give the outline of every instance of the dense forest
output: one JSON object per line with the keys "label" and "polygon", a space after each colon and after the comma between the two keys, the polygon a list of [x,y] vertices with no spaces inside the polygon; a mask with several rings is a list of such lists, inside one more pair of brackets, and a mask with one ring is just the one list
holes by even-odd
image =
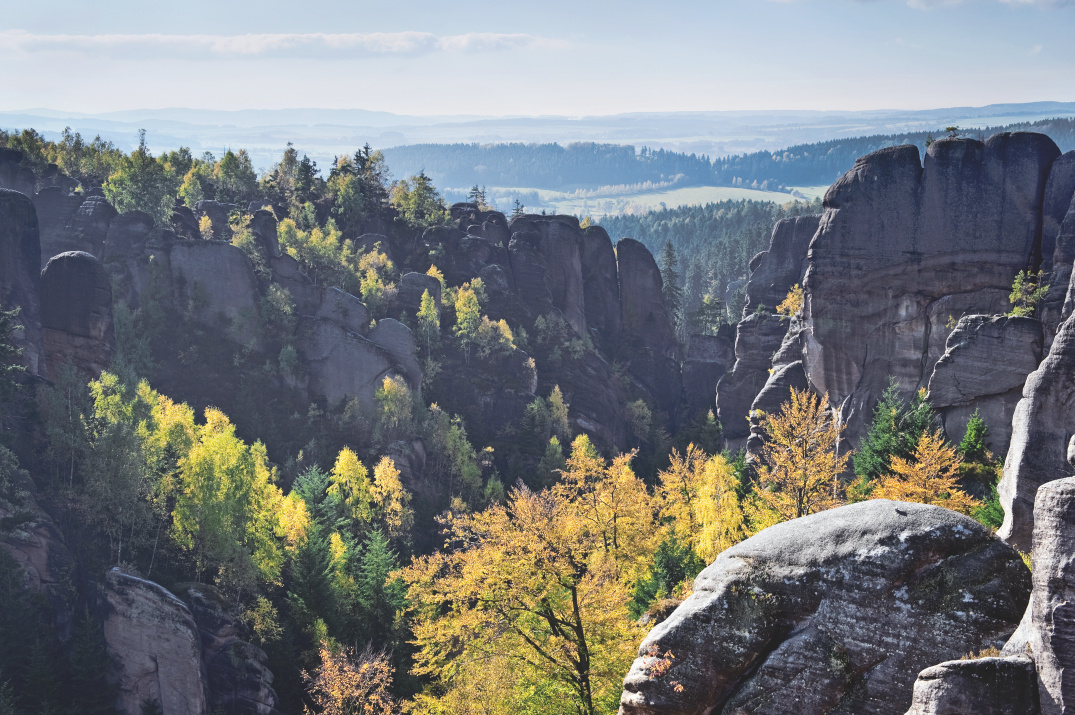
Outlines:
{"label": "dense forest", "polygon": [[[599,222],[614,238],[629,236],[644,243],[654,255],[660,255],[668,278],[683,291],[679,307],[679,323],[689,328],[691,315],[696,314],[706,298],[719,300],[725,308],[725,320],[734,323],[738,321],[745,300],[744,291],[751,258],[768,247],[773,225],[779,220],[790,216],[821,212],[821,201],[808,202],[794,201],[781,205],[772,202],[741,200],[659,210],[640,215],[607,216]],[[675,263],[671,275],[667,270],[670,260]]]}
{"label": "dense forest", "polygon": [[[281,713],[592,714],[616,712],[622,678],[649,623],[685,597],[697,572],[717,554],[768,525],[874,495],[911,499],[920,493],[996,527],[996,503],[975,501],[956,487],[957,474],[994,483],[997,468],[979,419],[958,448],[938,438],[930,405],[887,394],[853,467],[860,479],[844,484],[849,455],[832,452],[841,431],[822,399],[799,392],[765,423],[770,437],[761,469],[721,449],[713,411],[677,423],[665,416],[628,373],[628,348],[578,333],[558,310],[531,317],[491,281],[460,275],[475,241],[438,239],[470,225],[447,207],[427,172],[390,182],[391,157],[364,146],[323,172],[292,146],[260,177],[242,150],[198,157],[183,149],[153,157],[144,144],[130,154],[67,131],[58,143],[29,131],[0,135],[0,150],[15,150],[43,187],[69,180],[76,195],[100,197],[122,212],[142,212],[149,223],[144,293],[134,302],[129,255],[106,260],[114,295],[115,355],[109,370],[90,376],[67,364],[46,380],[26,375],[18,344],[20,316],[5,305],[0,313],[0,503],[6,514],[0,536],[9,536],[45,510],[70,551],[63,589],[77,617],[72,636],[62,639],[54,625],[56,604],[26,593],[16,563],[0,548],[0,713],[113,713],[115,692],[95,604],[101,574],[113,566],[179,593],[192,582],[210,588],[266,655]],[[749,257],[766,246],[775,220],[821,207],[743,201],[606,219],[608,234],[633,236],[661,255],[667,309],[685,334],[709,296],[733,304],[699,333],[738,318],[732,287],[746,277]],[[421,362],[420,386],[393,372],[378,380],[371,400],[305,401],[302,315],[258,233],[256,213],[278,221],[279,248],[310,287],[344,290],[359,299],[375,323],[406,322]],[[220,323],[205,320],[208,297],[192,289],[183,302],[165,297],[157,253],[180,239],[230,244],[250,259],[259,298],[254,311]],[[708,159],[584,145],[549,151],[541,176],[596,181],[608,170],[616,181],[697,170]],[[623,397],[630,436],[615,450],[584,433],[560,384],[600,369]],[[528,397],[492,430],[467,415],[488,394]],[[423,275],[428,286],[413,307],[402,307],[403,274]],[[526,156],[520,144],[492,154],[511,162]],[[647,169],[615,174],[614,167],[634,161]],[[458,175],[465,185],[488,180],[472,172]],[[485,211],[485,223],[495,228],[506,217]],[[822,432],[809,453],[796,446]],[[498,380],[511,390],[481,392]],[[159,703],[146,702],[143,713],[161,712]]]}
{"label": "dense forest", "polygon": [[[845,138],[794,146],[775,152],[767,151],[717,158],[644,147],[638,152],[631,146],[592,143],[560,144],[427,144],[397,147],[383,150],[388,163],[404,174],[424,172],[438,185],[460,191],[474,184],[503,187],[567,191],[604,186],[666,186],[717,185],[791,192],[788,187],[828,185],[849,169],[858,157],[888,146],[910,143],[923,149],[931,139],[947,136],[946,129]],[[1064,152],[1075,148],[1075,119],[1064,118],[962,131],[957,129],[957,134],[982,138],[1003,131],[1036,131],[1050,136]]]}

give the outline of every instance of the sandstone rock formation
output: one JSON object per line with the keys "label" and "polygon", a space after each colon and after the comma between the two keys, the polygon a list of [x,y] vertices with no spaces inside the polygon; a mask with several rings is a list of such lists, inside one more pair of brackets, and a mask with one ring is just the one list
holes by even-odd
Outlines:
{"label": "sandstone rock formation", "polygon": [[1042,715],[1054,715],[1075,712],[1075,601],[1071,598],[1075,588],[1075,561],[1072,557],[1075,540],[1075,478],[1065,478],[1042,485],[1038,490],[1034,507],[1033,554],[1033,595],[1029,609],[1025,636],[1036,663]]}
{"label": "sandstone rock formation", "polygon": [[675,340],[672,325],[662,299],[662,280],[660,271],[654,258],[642,243],[629,238],[625,238],[616,243],[616,249],[620,299],[624,340],[633,345],[651,348],[671,357],[675,355]]}
{"label": "sandstone rock formation", "polygon": [[962,317],[948,337],[944,354],[936,364],[928,384],[927,400],[941,414],[946,435],[951,442],[960,443],[971,415],[978,410],[987,427],[992,450],[997,454],[1007,454],[1011,433],[1011,417],[1020,398],[1027,376],[1036,369],[1042,358],[1043,334],[1042,322],[1030,318],[974,315]]}
{"label": "sandstone rock formation", "polygon": [[734,349],[733,332],[730,326],[723,326],[716,336],[704,335],[691,335],[682,369],[684,396],[689,410],[696,413],[715,409],[716,387],[719,381],[734,362]]}
{"label": "sandstone rock formation", "polygon": [[905,715],[1039,715],[1037,678],[1033,659],[1026,656],[1010,656],[948,661],[923,670],[914,685],[912,706]]}
{"label": "sandstone rock formation", "polygon": [[843,407],[843,417],[856,415],[845,434],[854,440],[864,434],[873,405],[893,375],[905,396],[926,384],[944,348],[949,318],[971,313],[1004,313],[1013,277],[1040,254],[1042,208],[1046,182],[1059,150],[1049,137],[1028,133],[1003,133],[982,142],[969,139],[942,139],[929,146],[922,166],[915,146],[891,147],[858,159],[854,167],[831,187],[825,198],[826,212],[810,248],[805,284],[807,340],[804,363],[812,387]]}
{"label": "sandstone rock formation", "polygon": [[227,243],[215,241],[177,241],[170,247],[169,258],[176,298],[191,314],[194,319],[208,325],[220,326],[222,319],[229,322],[233,334],[240,343],[252,343],[259,339],[257,320],[260,295],[250,259],[239,249]]}
{"label": "sandstone rock formation", "polygon": [[272,687],[274,676],[267,666],[267,656],[261,649],[250,643],[248,629],[238,617],[233,607],[213,587],[202,584],[192,584],[182,589],[183,597],[190,609],[200,633],[202,649],[202,658],[207,676],[210,710],[231,715],[243,715],[250,712],[259,715],[277,715],[278,696]]}
{"label": "sandstone rock formation", "polygon": [[20,308],[19,322],[24,326],[23,334],[14,336],[15,342],[23,351],[24,363],[32,374],[40,374],[44,368],[39,291],[40,281],[40,248],[37,216],[31,201],[25,194],[6,189],[0,188],[0,305],[6,310]]}
{"label": "sandstone rock formation", "polygon": [[352,397],[357,398],[362,405],[371,406],[375,404],[375,394],[384,379],[395,367],[396,361],[386,350],[363,337],[347,330],[332,320],[305,318],[300,323],[297,347],[310,373],[309,389],[312,393],[324,397],[330,406],[336,406]]}
{"label": "sandstone rock formation", "polygon": [[104,635],[109,655],[118,666],[118,682],[120,689],[117,706],[126,713],[139,713],[144,700],[157,701],[167,715],[203,715],[209,711],[202,660],[199,630],[188,608],[184,603],[158,584],[113,569],[106,573],[103,596],[110,610],[104,622]]}
{"label": "sandstone rock formation", "polygon": [[752,272],[746,287],[747,297],[744,317],[737,328],[736,341],[736,363],[718,384],[717,410],[729,448],[741,447],[750,430],[747,419],[753,403],[770,377],[769,369],[775,354],[783,343],[790,325],[788,321],[774,315],[775,307],[782,302],[793,285],[803,283],[806,267],[807,250],[820,222],[820,215],[807,215],[779,221],[774,227],[768,250],[757,255],[751,261]]}
{"label": "sandstone rock formation", "polygon": [[21,151],[9,148],[0,148],[0,189],[7,189],[21,193],[28,198],[33,198],[36,182],[36,178],[31,168],[22,165],[23,155]]}
{"label": "sandstone rock formation", "polygon": [[[620,712],[624,715],[701,715],[705,713],[902,713],[910,706],[914,676],[929,665],[1003,643],[1015,629],[1030,592],[1030,578],[1017,553],[972,519],[934,506],[874,500],[839,508],[773,526],[722,553],[695,581],[693,594],[647,636],[624,683]],[[667,672],[651,675],[650,667],[668,651],[674,656]]]}
{"label": "sandstone rock formation", "polygon": [[41,274],[41,315],[47,375],[54,376],[65,361],[70,361],[74,366],[96,379],[110,365],[115,348],[112,308],[112,290],[108,275],[100,262],[92,255],[82,252],[67,252],[52,257]]}
{"label": "sandstone rock formation", "polygon": [[1041,485],[1073,474],[1073,469],[1067,462],[1066,451],[1075,417],[1075,322],[1069,318],[1061,326],[1055,337],[1047,357],[1027,379],[1012,419],[1012,439],[1005,461],[1004,472],[998,491],[1005,510],[1005,520],[998,534],[1010,544],[1024,551],[1030,550],[1034,525],[1034,499]]}

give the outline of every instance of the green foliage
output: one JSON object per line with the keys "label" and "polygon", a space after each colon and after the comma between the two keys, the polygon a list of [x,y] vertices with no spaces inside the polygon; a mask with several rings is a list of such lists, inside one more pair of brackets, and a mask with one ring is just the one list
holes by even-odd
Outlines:
{"label": "green foliage", "polygon": [[674,330],[678,330],[682,322],[681,315],[683,304],[683,290],[680,285],[679,260],[673,243],[669,240],[664,243],[659,263],[662,280],[662,299],[665,307],[672,321]]}
{"label": "green foliage", "polygon": [[14,344],[13,334],[23,328],[16,322],[20,309],[5,310],[0,305],[0,403],[11,400],[17,390],[20,378],[25,369],[21,362],[22,350]]}
{"label": "green foliage", "polygon": [[145,142],[145,130],[140,133],[139,147],[122,160],[104,184],[103,188],[106,197],[120,213],[135,210],[142,211],[150,215],[158,226],[169,227],[175,199],[180,182],[173,172],[150,154]]}
{"label": "green foliage", "polygon": [[711,335],[716,335],[720,327],[727,322],[723,300],[706,293],[703,297],[697,309],[688,314],[687,325],[690,332],[694,334]]}
{"label": "green foliage", "polygon": [[227,148],[224,155],[214,166],[212,176],[216,191],[215,200],[231,203],[244,203],[253,198],[257,190],[257,178],[253,168],[251,159],[244,148],[236,153]]}
{"label": "green foliage", "polygon": [[1001,527],[1004,521],[1005,514],[1003,506],[1000,501],[996,485],[993,485],[991,489],[989,498],[979,507],[973,512],[972,516],[985,526],[995,531]]}
{"label": "green foliage", "polygon": [[638,619],[655,601],[673,596],[676,589],[690,579],[694,578],[707,564],[694,552],[688,542],[681,542],[673,530],[660,543],[653,557],[653,563],[646,575],[635,583],[629,608],[632,617]]}
{"label": "green foliage", "polygon": [[908,460],[912,458],[920,436],[930,428],[935,419],[935,413],[925,398],[924,390],[917,391],[909,403],[900,400],[896,379],[892,379],[874,409],[873,417],[868,431],[853,459],[855,474],[869,481],[875,481],[890,471],[891,457],[898,456]]}
{"label": "green foliage", "polygon": [[431,179],[422,171],[408,179],[400,180],[393,185],[391,193],[391,203],[404,223],[413,228],[422,229],[445,224],[448,218],[447,208],[439,193],[434,187]]}
{"label": "green foliage", "polygon": [[1036,274],[1029,271],[1020,271],[1014,279],[1009,299],[1013,309],[1007,315],[1022,317],[1034,317],[1039,302],[1048,292],[1050,285],[1043,284],[1044,272],[1039,270]]}
{"label": "green foliage", "polygon": [[440,332],[440,318],[436,303],[427,289],[422,296],[420,306],[416,316],[417,320],[417,332],[420,346],[424,344],[427,356],[432,355],[434,347],[439,346]]}
{"label": "green foliage", "polygon": [[[474,289],[473,281],[460,287],[455,293],[455,321],[454,332],[458,340],[466,361],[468,361],[471,348],[478,340],[478,332],[481,325],[481,306],[479,301],[478,292]],[[476,279],[480,283],[480,279]]]}

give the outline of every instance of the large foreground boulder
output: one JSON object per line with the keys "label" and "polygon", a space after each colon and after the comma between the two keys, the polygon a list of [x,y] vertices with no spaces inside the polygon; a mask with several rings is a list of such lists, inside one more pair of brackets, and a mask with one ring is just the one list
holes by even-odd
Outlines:
{"label": "large foreground boulder", "polygon": [[[910,706],[914,677],[925,667],[1005,642],[1016,627],[1029,596],[1030,576],[1017,553],[972,519],[938,507],[875,499],[773,526],[721,554],[696,580],[693,594],[647,636],[624,683],[620,712],[625,715],[701,715],[705,713],[795,713],[900,714]],[[671,669],[651,671],[658,658],[671,660]]]}

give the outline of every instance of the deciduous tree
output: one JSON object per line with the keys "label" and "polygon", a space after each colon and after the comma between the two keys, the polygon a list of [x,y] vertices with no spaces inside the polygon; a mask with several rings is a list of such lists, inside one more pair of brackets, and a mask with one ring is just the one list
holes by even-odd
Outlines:
{"label": "deciduous tree", "polygon": [[757,500],[751,516],[757,528],[800,517],[843,504],[843,492],[838,479],[850,455],[839,451],[840,435],[845,427],[829,409],[827,396],[818,397],[807,390],[800,391],[792,387],[790,400],[784,404],[778,414],[767,416],[765,422],[766,441],[763,447],[763,465],[759,470],[759,483],[755,493]]}
{"label": "deciduous tree", "polygon": [[897,456],[892,457],[892,473],[883,478],[873,494],[874,498],[881,498],[937,505],[969,515],[982,505],[957,487],[957,476],[961,460],[955,448],[946,443],[941,433],[937,431],[924,433],[918,442],[913,461]]}

